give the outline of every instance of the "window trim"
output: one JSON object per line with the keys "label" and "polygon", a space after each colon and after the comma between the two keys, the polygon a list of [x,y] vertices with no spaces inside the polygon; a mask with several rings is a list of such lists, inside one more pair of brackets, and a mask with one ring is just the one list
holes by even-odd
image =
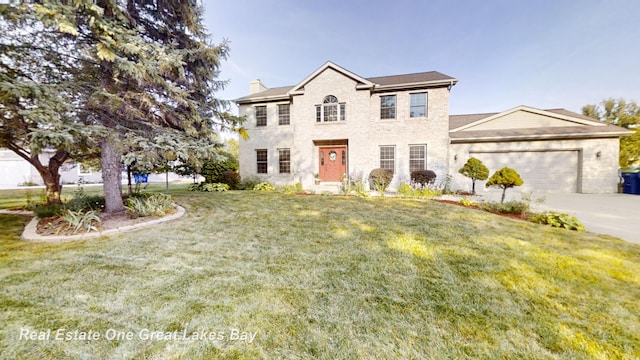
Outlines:
{"label": "window trim", "polygon": [[[427,144],[410,144],[409,147],[409,171],[423,170],[427,170],[427,164],[428,154],[427,152],[428,148]],[[412,150],[411,152],[412,147],[422,147],[424,150],[424,157],[421,159],[413,159],[412,156]],[[412,169],[412,161],[416,161],[418,160],[422,160],[423,164],[421,165],[423,165],[421,169]]]}
{"label": "window trim", "polygon": [[[266,149],[256,149],[256,174],[267,174],[268,172],[268,150]],[[261,166],[259,165],[264,165],[264,169],[263,173],[261,170]],[[264,153],[264,160],[262,160],[260,154],[261,154]]]}
{"label": "window trim", "polygon": [[[388,161],[387,162],[391,161],[393,169],[390,169],[395,175],[396,171],[396,156],[397,154],[396,149],[396,145],[380,145],[379,148],[379,167],[382,168],[389,169],[389,167],[384,166],[384,161]],[[393,151],[393,158],[391,159],[386,159],[388,158],[383,159],[383,149],[385,148],[394,150]]]}
{"label": "window trim", "polygon": [[[291,174],[291,153],[290,148],[280,148],[278,149],[278,153],[279,173],[282,174]],[[283,152],[286,152],[287,156],[288,159],[283,159]],[[283,167],[285,164],[287,169],[283,172]]]}
{"label": "window trim", "polygon": [[[397,97],[396,93],[391,95],[380,95],[380,119],[385,120],[389,120],[396,119],[397,117]],[[384,106],[384,98],[392,98],[394,99],[393,106]],[[388,113],[391,109],[393,112],[393,117],[390,117]]]}
{"label": "window trim", "polygon": [[[291,115],[290,109],[290,105],[291,104],[288,103],[284,104],[277,104],[278,118],[278,125],[281,126],[290,125],[290,113]],[[281,107],[284,107],[282,106],[286,106],[287,112],[286,110],[286,114],[281,113]]]}
{"label": "window trim", "polygon": [[[255,106],[255,113],[256,127],[266,127],[267,125],[267,108],[266,104],[261,106]],[[264,115],[260,115],[260,118],[258,114],[259,108],[260,110],[264,109]]]}
{"label": "window trim", "polygon": [[[415,93],[410,93],[409,96],[409,117],[412,118],[426,118],[428,115],[428,92],[419,92]],[[424,97],[424,104],[417,105],[413,105],[411,101],[414,95],[423,95]],[[424,114],[421,116],[413,116],[413,114],[412,109],[415,107],[422,107],[424,110]]]}

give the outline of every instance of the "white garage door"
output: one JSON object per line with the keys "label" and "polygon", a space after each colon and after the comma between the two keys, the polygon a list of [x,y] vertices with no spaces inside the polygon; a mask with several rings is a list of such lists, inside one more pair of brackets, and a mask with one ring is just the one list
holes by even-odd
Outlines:
{"label": "white garage door", "polygon": [[524,182],[523,186],[518,189],[524,191],[543,191],[578,192],[579,156],[579,152],[574,150],[572,151],[523,151],[470,153],[470,155],[479,159],[489,168],[491,174],[503,167],[509,167],[515,169],[520,175]]}

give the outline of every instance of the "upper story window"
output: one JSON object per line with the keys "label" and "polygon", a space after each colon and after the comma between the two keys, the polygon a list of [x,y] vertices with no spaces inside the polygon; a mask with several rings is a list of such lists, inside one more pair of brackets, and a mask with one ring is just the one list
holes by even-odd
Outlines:
{"label": "upper story window", "polygon": [[427,93],[415,93],[410,95],[410,117],[414,118],[415,117],[426,117],[427,111]]}
{"label": "upper story window", "polygon": [[333,95],[329,95],[324,98],[322,105],[316,105],[316,123],[325,122],[333,122],[338,120],[342,121],[346,120],[346,103],[339,103],[337,98]]}
{"label": "upper story window", "polygon": [[380,112],[380,119],[396,119],[396,95],[386,95],[380,97],[381,101]]}
{"label": "upper story window", "polygon": [[278,124],[281,125],[289,125],[290,123],[290,105],[288,104],[279,104],[278,107]]}
{"label": "upper story window", "polygon": [[256,106],[255,108],[256,126],[259,127],[266,126],[267,124],[267,111],[266,106]]}

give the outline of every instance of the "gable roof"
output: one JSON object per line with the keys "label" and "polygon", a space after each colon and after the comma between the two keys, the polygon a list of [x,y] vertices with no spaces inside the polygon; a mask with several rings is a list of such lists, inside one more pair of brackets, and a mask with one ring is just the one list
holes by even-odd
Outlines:
{"label": "gable roof", "polygon": [[[543,110],[525,106],[518,107],[499,113],[470,114],[462,115],[450,115],[449,121],[450,136],[452,143],[494,141],[532,140],[578,138],[590,138],[617,137],[629,135],[633,132],[621,127],[606,124],[580,114],[563,109],[553,109]],[[524,111],[544,117],[549,117],[561,120],[566,122],[567,126],[530,127],[484,130],[472,130],[477,126],[519,111]]]}
{"label": "gable roof", "polygon": [[368,89],[372,91],[379,90],[387,91],[391,90],[413,88],[429,86],[452,86],[457,83],[457,79],[435,71],[367,78],[362,77],[346,69],[341,67],[330,61],[328,61],[296,85],[287,86],[269,89],[265,91],[253,94],[236,99],[235,102],[239,104],[272,101],[287,100],[290,96],[299,95],[304,93],[304,86],[315,78],[324,71],[328,69],[332,69],[357,82],[356,89]]}
{"label": "gable roof", "polygon": [[337,65],[330,61],[328,61],[299,83],[292,88],[289,92],[290,95],[296,95],[304,93],[304,86],[315,78],[324,71],[328,69],[332,69],[357,82],[358,84],[355,88],[364,89],[368,89],[373,88],[374,84],[366,79]]}

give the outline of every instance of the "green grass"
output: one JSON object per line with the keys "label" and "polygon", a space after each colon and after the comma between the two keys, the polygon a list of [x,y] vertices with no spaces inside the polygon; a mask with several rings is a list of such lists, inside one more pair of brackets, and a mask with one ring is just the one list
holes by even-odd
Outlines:
{"label": "green grass", "polygon": [[[182,189],[170,192],[188,213],[180,220],[113,237],[59,244],[32,244],[18,240],[26,217],[0,215],[0,358],[227,359],[387,359],[450,358],[573,359],[640,358],[640,247],[606,236],[568,231],[508,219],[461,207],[420,200],[289,195],[251,192],[193,193]],[[104,338],[93,341],[19,341],[20,328],[36,330],[96,331]],[[147,331],[223,332],[221,340],[140,340],[139,335]],[[229,333],[235,329],[256,334],[254,341],[229,341]],[[134,340],[104,340],[109,329],[134,334]]]}

